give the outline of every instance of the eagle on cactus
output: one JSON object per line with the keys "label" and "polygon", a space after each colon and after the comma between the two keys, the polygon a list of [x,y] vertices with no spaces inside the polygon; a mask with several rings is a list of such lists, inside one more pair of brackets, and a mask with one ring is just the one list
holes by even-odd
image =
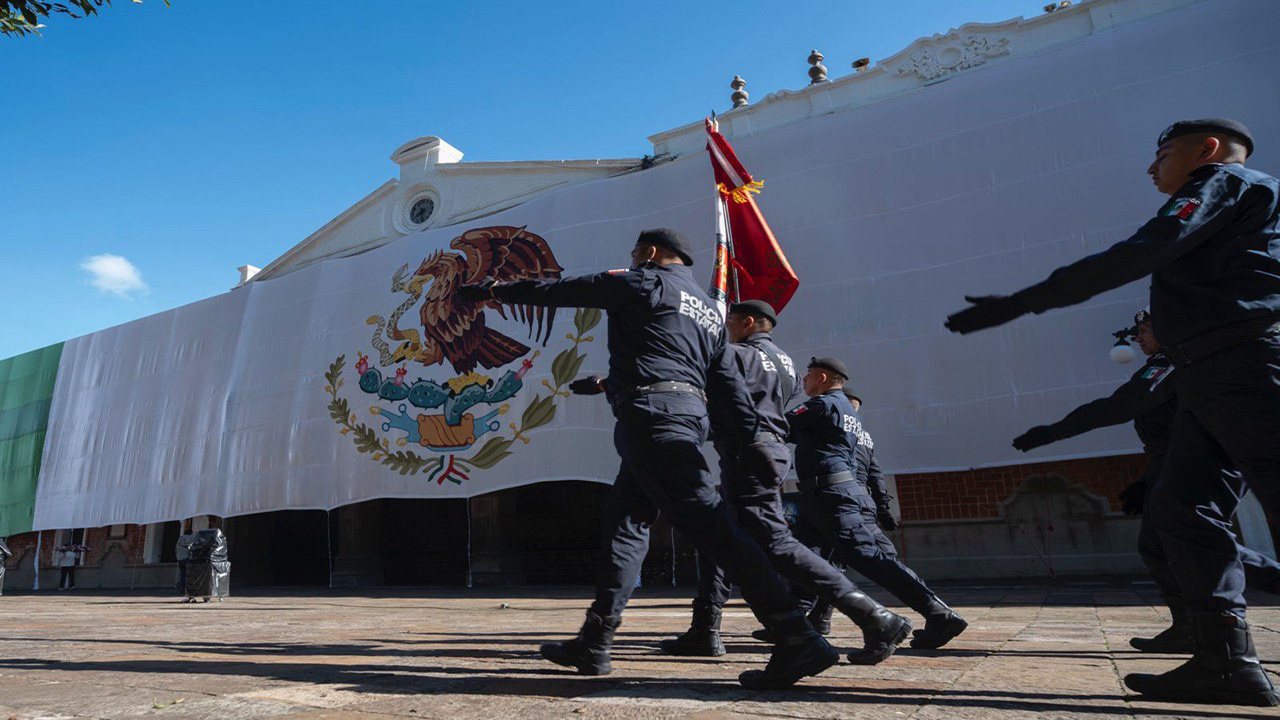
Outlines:
{"label": "eagle on cactus", "polygon": [[546,241],[522,227],[492,226],[470,230],[451,241],[450,247],[460,252],[436,251],[423,260],[406,288],[409,293],[424,293],[419,315],[423,332],[421,348],[414,359],[426,366],[447,362],[460,374],[470,373],[478,366],[488,369],[501,367],[527,354],[530,346],[487,326],[486,312],[493,309],[505,320],[509,309],[515,319],[528,326],[530,338],[545,346],[552,330],[556,310],[529,306],[506,306],[498,301],[472,302],[458,300],[454,294],[459,285],[477,283],[485,279],[503,282],[544,278],[559,278],[562,271]]}

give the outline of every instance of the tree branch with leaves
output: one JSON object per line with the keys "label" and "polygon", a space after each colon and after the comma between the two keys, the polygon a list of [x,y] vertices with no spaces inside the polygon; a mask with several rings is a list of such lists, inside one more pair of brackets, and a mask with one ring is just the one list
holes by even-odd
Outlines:
{"label": "tree branch with leaves", "polygon": [[[46,27],[43,21],[54,15],[64,15],[73,19],[82,19],[98,14],[100,8],[111,5],[112,0],[71,0],[64,2],[50,2],[42,0],[0,0],[0,35],[19,37],[27,35],[41,35],[40,30]],[[131,0],[131,4],[142,4],[143,0]],[[164,0],[165,5],[169,6],[169,0]]]}

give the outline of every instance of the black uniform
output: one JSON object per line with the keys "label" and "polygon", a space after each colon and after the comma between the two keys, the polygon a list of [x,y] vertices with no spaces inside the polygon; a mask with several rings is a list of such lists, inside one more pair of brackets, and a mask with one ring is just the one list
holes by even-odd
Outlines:
{"label": "black uniform", "polygon": [[[1150,274],[1153,329],[1167,356],[1180,368],[1174,378],[1179,404],[1161,482],[1165,490],[1150,510],[1189,606],[1196,611],[1231,611],[1243,618],[1245,577],[1234,538],[1208,508],[1214,501],[1184,468],[1198,468],[1206,455],[1225,454],[1265,506],[1280,512],[1280,330],[1280,180],[1238,164],[1212,164],[1199,167],[1156,215],[1126,241],[1052,273],[1048,279],[999,302],[1037,312],[1070,305]],[[963,332],[980,328],[991,315],[980,305],[953,316],[950,324]],[[995,318],[995,324],[1017,316],[1017,308]]]}
{"label": "black uniform", "polygon": [[[1210,464],[1238,469],[1265,507],[1280,512],[1280,308],[1280,180],[1237,163],[1200,166],[1161,209],[1129,239],[1053,273],[1046,281],[1005,298],[977,298],[974,306],[948,318],[948,328],[964,333],[1000,324],[1029,311],[1039,312],[1074,304],[1150,274],[1153,328],[1167,355],[1179,368],[1173,378],[1179,402],[1154,504],[1148,510],[1196,627],[1197,651],[1190,661],[1163,675],[1134,674],[1124,678],[1128,688],[1161,699],[1267,705],[1280,704],[1280,697],[1259,664],[1245,617],[1245,574],[1235,538],[1215,505],[1214,483],[1203,482]],[[1159,143],[1187,132],[1209,130],[1247,138],[1247,130],[1233,121],[1208,120],[1174,124]]]}
{"label": "black uniform", "polygon": [[[791,468],[791,453],[784,443],[790,428],[784,411],[793,404],[799,385],[792,360],[774,344],[769,333],[760,332],[730,346],[759,414],[762,434],[757,441],[760,450],[752,467],[736,461],[732,455],[721,452],[721,471],[722,487],[744,530],[763,547],[773,567],[786,579],[832,601],[857,589],[845,575],[794,537],[788,524],[781,501],[781,487]],[[694,606],[723,607],[728,600],[730,588],[724,571],[708,561],[701,565],[699,594]]]}
{"label": "black uniform", "polygon": [[791,428],[790,439],[796,443],[796,459],[801,493],[795,532],[806,545],[828,547],[848,566],[893,594],[905,604],[928,618],[948,610],[917,575],[899,560],[894,546],[876,523],[878,508],[861,477],[870,478],[869,470],[859,471],[857,457],[860,438],[865,437],[869,440],[851,403],[839,388],[810,398],[788,414]]}
{"label": "black uniform", "polygon": [[[608,555],[598,579],[593,612],[615,625],[634,588],[648,544],[649,528],[660,512],[703,553],[731,572],[755,612],[765,617],[798,615],[783,583],[771,569],[762,550],[733,522],[716,489],[701,449],[708,435],[708,410],[719,440],[733,452],[746,451],[760,430],[754,406],[725,346],[722,318],[686,266],[645,264],[638,268],[556,280],[532,280],[494,286],[493,294],[498,300],[518,304],[603,308],[608,316],[609,374],[605,383],[617,422],[613,439],[623,462],[609,500],[603,531]],[[703,402],[703,390],[711,397],[709,406]]]}
{"label": "black uniform", "polygon": [[[1178,404],[1172,375],[1174,371],[1173,363],[1161,353],[1154,353],[1132,376],[1111,395],[1082,405],[1057,422],[1045,427],[1046,440],[1063,440],[1100,428],[1132,421],[1149,461],[1142,482],[1146,485],[1144,507],[1150,508],[1159,491],[1159,476],[1165,461]],[[1213,500],[1201,510],[1215,513],[1215,518],[1228,527],[1246,490],[1241,473],[1213,464],[1219,456],[1211,455],[1199,459],[1205,470],[1195,478]],[[1138,537],[1138,551],[1172,608],[1181,602],[1181,594],[1150,512],[1143,514]],[[1267,590],[1280,582],[1280,563],[1237,543],[1248,586]]]}

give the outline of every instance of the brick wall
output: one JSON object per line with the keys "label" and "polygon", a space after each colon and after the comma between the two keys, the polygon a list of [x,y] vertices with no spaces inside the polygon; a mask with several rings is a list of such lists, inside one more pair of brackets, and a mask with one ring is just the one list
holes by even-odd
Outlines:
{"label": "brick wall", "polygon": [[1113,510],[1119,510],[1117,495],[1125,486],[1141,477],[1148,463],[1142,454],[1038,463],[950,472],[895,475],[903,521],[970,519],[998,517],[998,504],[1004,500],[1029,476],[1059,474],[1071,481],[1083,484],[1093,493],[1109,499]]}
{"label": "brick wall", "polygon": [[[125,525],[123,537],[110,538],[112,527],[90,528],[86,530],[83,543],[94,551],[86,555],[84,562],[85,566],[97,566],[111,546],[118,546],[125,554],[127,564],[142,563],[145,546],[145,526],[137,525]],[[20,558],[37,546],[37,533],[32,532],[11,536],[6,542],[15,555],[6,563],[9,568],[15,567]],[[56,531],[44,531],[40,549],[40,567],[48,567],[52,565],[54,551],[58,535]]]}

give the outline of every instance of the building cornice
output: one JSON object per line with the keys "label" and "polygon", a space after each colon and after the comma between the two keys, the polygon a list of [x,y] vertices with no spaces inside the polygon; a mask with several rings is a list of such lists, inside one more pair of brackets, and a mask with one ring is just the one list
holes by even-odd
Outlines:
{"label": "building cornice", "polygon": [[[740,138],[814,117],[887,100],[960,75],[982,70],[988,65],[1051,50],[1114,27],[1187,6],[1203,0],[1086,0],[1056,11],[1029,18],[1019,17],[996,23],[968,23],[947,32],[919,38],[900,51],[861,71],[792,90],[778,90],[756,102],[729,110],[719,116],[721,133],[730,138]],[[703,150],[706,140],[701,120],[649,136],[656,156],[677,156]]]}

